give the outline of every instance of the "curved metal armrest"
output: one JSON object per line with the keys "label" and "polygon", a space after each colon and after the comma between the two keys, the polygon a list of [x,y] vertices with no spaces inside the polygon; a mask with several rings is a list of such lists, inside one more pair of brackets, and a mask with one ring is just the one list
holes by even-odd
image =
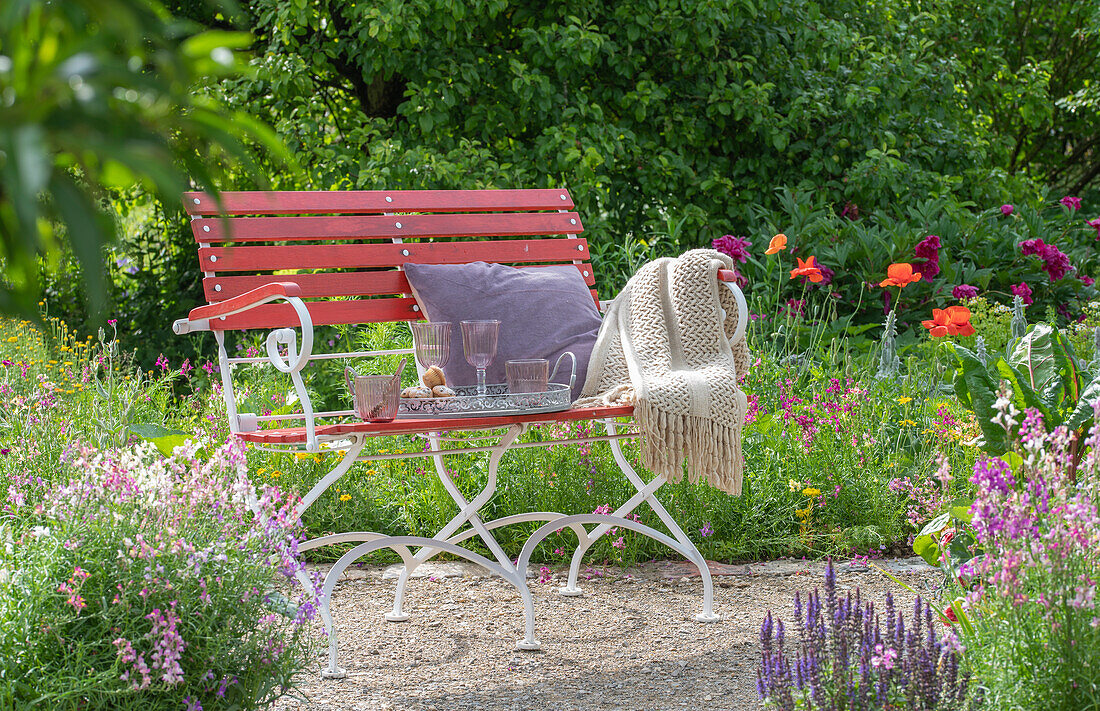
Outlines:
{"label": "curved metal armrest", "polygon": [[196,322],[207,321],[213,318],[229,316],[278,299],[288,299],[301,296],[301,286],[292,282],[272,282],[221,302],[198,307],[190,311],[187,318],[176,321],[173,328],[178,335],[194,330],[207,330],[208,324],[201,325]]}
{"label": "curved metal armrest", "polygon": [[736,330],[730,342],[736,343],[743,339],[746,331],[748,319],[748,309],[746,300],[742,290],[736,285],[736,273],[732,270],[718,269],[718,280],[730,288],[734,295],[738,306],[738,318]]}

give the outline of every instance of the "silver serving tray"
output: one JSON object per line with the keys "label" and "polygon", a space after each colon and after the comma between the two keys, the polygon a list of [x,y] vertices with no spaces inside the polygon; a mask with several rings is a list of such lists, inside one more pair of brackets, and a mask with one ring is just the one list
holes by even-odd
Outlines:
{"label": "silver serving tray", "polygon": [[458,386],[453,388],[456,392],[455,397],[439,398],[400,398],[396,418],[444,418],[519,415],[560,411],[569,409],[572,403],[570,386],[560,383],[549,382],[547,392],[531,393],[509,393],[506,384],[487,384],[487,395],[478,396],[476,386]]}

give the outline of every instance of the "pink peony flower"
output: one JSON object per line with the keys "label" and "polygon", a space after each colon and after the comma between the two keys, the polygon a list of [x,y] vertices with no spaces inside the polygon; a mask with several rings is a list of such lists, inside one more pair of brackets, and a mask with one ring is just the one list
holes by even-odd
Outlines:
{"label": "pink peony flower", "polygon": [[1029,286],[1024,282],[1017,284],[1010,287],[1012,293],[1017,296],[1020,296],[1025,305],[1029,305],[1033,303],[1032,294],[1033,293]]}
{"label": "pink peony flower", "polygon": [[1020,243],[1021,253],[1025,255],[1038,255],[1043,261],[1042,269],[1047,272],[1052,282],[1065,277],[1073,268],[1069,261],[1068,257],[1053,245],[1046,245],[1042,239],[1032,239]]}
{"label": "pink peony flower", "polygon": [[939,260],[939,251],[941,247],[941,243],[940,238],[936,235],[929,235],[917,244],[914,250],[915,256],[925,258],[925,262],[916,264],[915,268],[918,268],[924,281],[928,282],[932,282],[934,277],[940,273]]}
{"label": "pink peony flower", "polygon": [[978,291],[976,287],[965,284],[961,284],[953,287],[952,294],[953,298],[958,299],[968,299],[977,297]]}
{"label": "pink peony flower", "polygon": [[1014,206],[1010,204],[1003,204],[1000,209],[1003,215],[1006,216],[1013,214],[1014,210]]}
{"label": "pink peony flower", "polygon": [[1059,203],[1069,208],[1073,211],[1081,210],[1081,199],[1078,197],[1067,196],[1061,199]]}
{"label": "pink peony flower", "polygon": [[1097,231],[1097,240],[1100,240],[1100,217],[1094,219],[1087,222],[1088,225],[1095,228]]}
{"label": "pink peony flower", "polygon": [[749,255],[749,248],[753,244],[745,237],[741,236],[735,237],[731,235],[723,235],[722,237],[712,240],[712,248],[731,257],[741,263],[745,263]]}
{"label": "pink peony flower", "polygon": [[1078,277],[1082,283],[1086,286],[1092,286],[1095,282],[1095,280],[1088,276],[1082,275]]}
{"label": "pink peony flower", "polygon": [[941,244],[940,238],[936,235],[929,235],[917,244],[914,251],[916,256],[919,257],[938,261]]}

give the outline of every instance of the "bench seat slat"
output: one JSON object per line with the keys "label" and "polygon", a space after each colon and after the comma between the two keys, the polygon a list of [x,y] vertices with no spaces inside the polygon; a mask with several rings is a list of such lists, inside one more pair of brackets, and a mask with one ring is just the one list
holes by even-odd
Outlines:
{"label": "bench seat slat", "polygon": [[229,241],[294,241],[450,237],[490,237],[540,235],[564,235],[584,232],[577,212],[561,213],[448,214],[357,216],[212,218],[192,220],[191,226],[197,242],[211,243]]}
{"label": "bench seat slat", "polygon": [[[514,416],[498,416],[459,418],[422,418],[398,419],[388,423],[372,423],[361,421],[319,426],[316,430],[318,437],[347,435],[358,432],[374,435],[391,435],[441,431],[481,430],[501,428],[512,424],[571,421],[630,416],[633,411],[633,406],[617,406],[613,407],[577,408],[559,412]],[[301,427],[292,427],[239,434],[242,439],[260,444],[289,444],[305,442],[305,430]]]}
{"label": "bench seat slat", "polygon": [[319,269],[376,267],[393,267],[408,263],[441,264],[457,264],[481,261],[500,263],[521,263],[586,260],[590,257],[586,240],[579,238],[552,238],[548,239],[438,243],[254,246],[206,247],[198,249],[201,268],[207,272]]}
{"label": "bench seat slat", "polygon": [[246,191],[221,193],[221,207],[210,194],[198,192],[184,193],[184,206],[189,215],[262,215],[346,213],[351,214],[378,214],[392,212],[460,212],[519,211],[572,209],[576,206],[566,189],[521,189],[513,190],[338,191],[325,192],[305,191]]}
{"label": "bench seat slat", "polygon": [[[410,294],[411,290],[404,272],[395,270],[379,271],[329,272],[300,274],[254,275],[223,274],[203,279],[204,294],[210,303],[220,302],[275,281],[297,283],[301,288],[303,298],[318,298],[348,296],[372,296]],[[593,286],[595,281],[590,264],[575,265],[587,284]],[[525,265],[520,268],[540,268],[548,265]]]}

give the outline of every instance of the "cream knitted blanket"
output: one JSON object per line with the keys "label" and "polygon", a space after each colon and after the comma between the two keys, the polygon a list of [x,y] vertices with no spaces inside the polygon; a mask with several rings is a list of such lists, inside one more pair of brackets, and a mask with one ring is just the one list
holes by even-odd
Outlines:
{"label": "cream knitted blanket", "polygon": [[634,404],[634,416],[642,435],[642,463],[646,468],[675,482],[682,477],[682,464],[686,457],[689,479],[693,483],[703,479],[720,490],[735,495],[741,494],[743,462],[741,448],[741,434],[748,401],[737,385],[738,375],[747,372],[750,357],[743,339],[732,347],[728,340],[736,330],[738,309],[732,291],[717,281],[717,270],[734,266],[731,258],[715,250],[692,250],[677,258],[662,258],[644,265],[629,281],[607,310],[591,357],[582,396],[574,406]]}

